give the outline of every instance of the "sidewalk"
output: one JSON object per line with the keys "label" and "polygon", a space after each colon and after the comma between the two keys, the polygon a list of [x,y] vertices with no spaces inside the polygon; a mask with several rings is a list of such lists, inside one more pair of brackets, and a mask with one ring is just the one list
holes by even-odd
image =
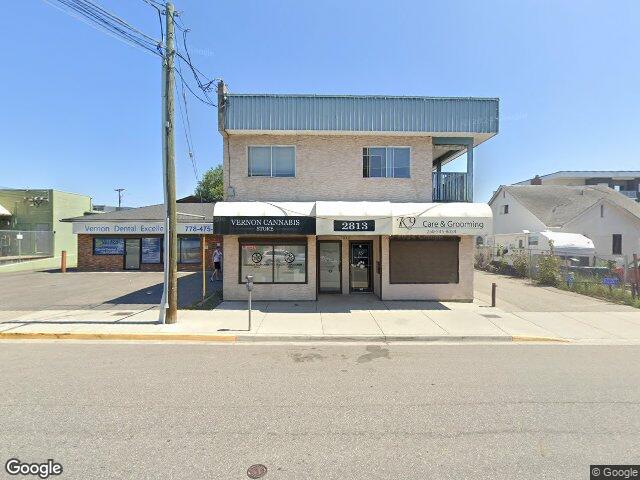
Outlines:
{"label": "sidewalk", "polygon": [[140,310],[61,310],[0,312],[0,339],[57,338],[87,339],[228,341],[232,342],[255,341],[324,341],[328,340],[361,341],[561,341],[592,343],[640,343],[640,312],[507,312],[478,301],[471,303],[440,302],[382,301],[370,295],[354,296],[321,296],[318,302],[254,302],[251,331],[247,331],[248,318],[245,302],[223,302],[213,311],[180,310],[178,323],[171,325],[157,324],[157,307]]}

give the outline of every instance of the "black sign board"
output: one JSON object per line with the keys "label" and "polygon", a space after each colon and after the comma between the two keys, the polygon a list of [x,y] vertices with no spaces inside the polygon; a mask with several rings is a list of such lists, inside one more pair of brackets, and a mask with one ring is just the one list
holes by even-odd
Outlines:
{"label": "black sign board", "polygon": [[334,231],[354,232],[357,231],[375,231],[375,220],[334,220]]}
{"label": "black sign board", "polygon": [[315,218],[302,216],[279,216],[269,217],[240,216],[236,217],[213,217],[213,233],[220,234],[301,234],[305,235],[315,234]]}

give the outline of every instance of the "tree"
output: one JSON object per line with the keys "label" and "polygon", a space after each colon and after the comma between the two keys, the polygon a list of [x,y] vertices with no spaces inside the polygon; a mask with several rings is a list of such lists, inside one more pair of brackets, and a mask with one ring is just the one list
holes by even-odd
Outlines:
{"label": "tree", "polygon": [[206,171],[198,183],[194,192],[195,196],[200,197],[204,201],[211,202],[223,200],[223,193],[224,189],[223,184],[223,169],[221,165],[216,166],[218,167],[213,167]]}

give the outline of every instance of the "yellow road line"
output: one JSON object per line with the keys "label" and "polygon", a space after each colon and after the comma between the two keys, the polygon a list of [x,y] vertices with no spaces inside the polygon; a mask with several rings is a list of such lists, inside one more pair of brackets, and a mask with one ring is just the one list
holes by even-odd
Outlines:
{"label": "yellow road line", "polygon": [[13,332],[0,332],[0,340],[8,339],[23,340],[39,339],[44,340],[139,340],[156,341],[160,340],[177,341],[195,341],[218,342],[236,342],[236,335],[200,334],[159,333],[91,333],[87,332],[83,333],[53,333],[49,332],[45,333]]}
{"label": "yellow road line", "polygon": [[572,343],[568,340],[563,338],[555,337],[548,337],[526,336],[512,336],[512,342],[548,342],[553,343],[551,342],[562,343]]}

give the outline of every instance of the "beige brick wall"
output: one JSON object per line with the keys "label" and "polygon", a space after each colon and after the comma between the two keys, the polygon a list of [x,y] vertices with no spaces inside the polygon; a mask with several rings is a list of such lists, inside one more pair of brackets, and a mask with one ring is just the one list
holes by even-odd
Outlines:
{"label": "beige brick wall", "polygon": [[[330,200],[359,201],[431,202],[432,197],[432,138],[423,136],[395,136],[362,135],[358,136],[324,135],[230,135],[224,139],[225,193],[230,185],[235,188],[235,197],[225,199],[232,201],[307,201]],[[248,177],[248,147],[260,145],[292,145],[296,147],[296,178]],[[372,146],[407,146],[411,148],[411,178],[363,178],[362,148]]]}
{"label": "beige brick wall", "polygon": [[[311,235],[307,237],[307,284],[255,284],[252,294],[252,300],[316,300],[316,237]],[[245,284],[239,282],[239,237],[235,235],[224,235],[223,240],[224,259],[223,272],[223,300],[246,300],[248,296]]]}
{"label": "beige brick wall", "polygon": [[472,236],[462,236],[459,246],[459,284],[389,284],[389,236],[382,236],[383,277],[382,299],[387,300],[433,300],[444,301],[448,300],[473,301],[473,279],[474,271],[473,267],[474,249]]}

